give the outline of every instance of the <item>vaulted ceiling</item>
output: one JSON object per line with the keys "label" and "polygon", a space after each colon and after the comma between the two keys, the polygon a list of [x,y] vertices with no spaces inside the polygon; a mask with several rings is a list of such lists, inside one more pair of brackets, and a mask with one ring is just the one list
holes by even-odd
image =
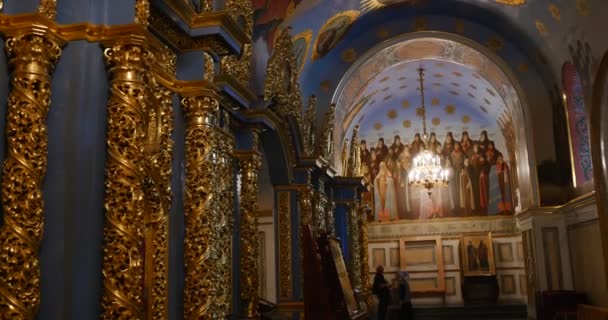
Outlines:
{"label": "vaulted ceiling", "polygon": [[[566,60],[575,64],[581,76],[584,86],[588,86],[600,57],[608,46],[608,39],[595,31],[603,28],[608,2],[601,0],[452,0],[254,0],[256,26],[254,34],[254,73],[256,77],[252,84],[258,93],[262,93],[267,60],[272,51],[272,44],[280,28],[290,26],[300,73],[300,83],[304,97],[314,94],[318,97],[321,115],[330,101],[338,104],[341,121],[337,123],[345,137],[354,124],[373,127],[382,118],[403,128],[403,122],[411,118],[413,131],[416,125],[415,108],[419,104],[413,82],[416,75],[414,69],[422,62],[428,65],[427,105],[435,114],[428,119],[438,118],[443,129],[451,127],[493,127],[496,133],[496,121],[501,109],[513,105],[509,100],[514,93],[504,91],[502,86],[476,68],[471,68],[456,59],[445,59],[444,71],[426,59],[442,59],[431,55],[427,57],[423,55],[391,63],[359,79],[360,83],[348,90],[346,83],[356,65],[375,60],[368,54],[379,46],[403,35],[422,32],[451,34],[484,47],[514,76],[513,82],[522,86],[522,98],[529,107],[527,118],[535,124],[532,128],[537,161],[554,158],[554,143],[542,143],[553,140],[553,109],[560,106],[561,67]],[[371,135],[385,134],[389,136],[395,129],[383,123],[383,130],[372,129]],[[391,108],[398,111],[394,121],[387,118]],[[363,104],[361,99],[375,91],[379,91]],[[448,114],[445,109],[449,105],[455,105],[454,113]],[[460,83],[452,72],[461,72],[463,76]],[[401,107],[405,99],[412,105],[409,109]],[[398,71],[398,67],[409,68],[407,74]],[[439,98],[439,106],[432,106],[433,98]],[[469,117],[468,124],[461,123],[465,115]],[[433,77],[440,72],[445,76],[440,79]],[[480,88],[490,89],[496,96],[490,94]],[[379,82],[388,75],[391,80]],[[351,113],[356,106],[360,113]],[[474,93],[470,85],[478,88]],[[436,89],[434,82],[441,83]],[[405,75],[406,80],[397,80]],[[452,82],[461,84],[458,88]]]}

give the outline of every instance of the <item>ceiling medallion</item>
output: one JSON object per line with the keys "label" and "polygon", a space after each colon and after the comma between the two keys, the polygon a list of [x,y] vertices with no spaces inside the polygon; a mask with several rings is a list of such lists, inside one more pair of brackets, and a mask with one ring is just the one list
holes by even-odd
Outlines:
{"label": "ceiling medallion", "polygon": [[[425,188],[430,198],[433,188],[438,187],[446,187],[448,183],[449,173],[449,169],[442,167],[441,161],[440,157],[427,148],[413,158],[412,164],[412,168],[409,173],[408,178],[409,185],[420,188]],[[426,127],[426,116],[424,100],[424,92],[423,81],[424,71],[423,67],[418,69],[419,75],[421,98],[420,116],[421,116],[423,123],[423,139],[426,143],[425,145],[430,145],[428,138]],[[439,118],[435,118],[431,121],[435,124],[440,122]]]}

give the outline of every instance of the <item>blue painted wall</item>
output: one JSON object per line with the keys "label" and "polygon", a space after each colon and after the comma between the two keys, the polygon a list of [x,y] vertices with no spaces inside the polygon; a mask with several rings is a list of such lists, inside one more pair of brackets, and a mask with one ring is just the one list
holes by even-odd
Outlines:
{"label": "blue painted wall", "polygon": [[51,105],[48,120],[48,166],[43,191],[45,206],[44,214],[45,218],[44,235],[40,250],[41,268],[41,300],[40,319],[87,319],[98,318],[100,310],[102,245],[104,213],[103,209],[106,123],[106,107],[108,92],[102,49],[98,44],[76,41],[68,44],[64,49],[53,76]]}

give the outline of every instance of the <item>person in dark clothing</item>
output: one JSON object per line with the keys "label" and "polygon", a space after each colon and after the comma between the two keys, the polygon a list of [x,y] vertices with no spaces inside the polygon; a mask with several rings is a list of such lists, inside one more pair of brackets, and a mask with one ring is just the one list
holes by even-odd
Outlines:
{"label": "person in dark clothing", "polygon": [[390,289],[391,285],[385,279],[383,274],[384,272],[384,268],[381,264],[376,268],[376,272],[372,289],[373,294],[377,296],[379,301],[378,308],[378,320],[385,320],[389,303],[390,295]]}
{"label": "person in dark clothing", "polygon": [[405,271],[398,272],[399,282],[399,294],[401,306],[399,320],[413,320],[413,309],[411,301],[411,295],[409,283],[409,273]]}

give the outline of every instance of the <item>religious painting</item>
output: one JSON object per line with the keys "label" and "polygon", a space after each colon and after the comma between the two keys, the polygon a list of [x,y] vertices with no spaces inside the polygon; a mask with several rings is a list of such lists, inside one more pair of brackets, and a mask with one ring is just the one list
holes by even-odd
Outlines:
{"label": "religious painting", "polygon": [[296,61],[296,67],[298,71],[298,74],[300,74],[304,67],[307,59],[311,41],[312,37],[312,30],[309,29],[293,37],[292,41],[294,54]]}
{"label": "religious painting", "polygon": [[336,239],[330,239],[329,246],[336,269],[341,287],[349,314],[352,315],[358,312],[358,306],[356,298],[355,298],[353,289],[351,285],[347,269],[343,257],[340,245],[340,242]]}
{"label": "religious painting", "polygon": [[344,36],[358,16],[360,12],[353,10],[338,13],[329,19],[327,21],[320,29],[313,48],[312,60],[316,60],[323,57],[335,47]]}
{"label": "religious painting", "polygon": [[[513,213],[511,168],[506,150],[498,150],[494,141],[489,139],[485,129],[479,133],[479,140],[473,140],[467,131],[461,131],[459,141],[456,134],[447,131],[443,145],[435,134],[431,133],[429,141],[424,142],[417,132],[412,139],[405,136],[395,135],[393,141],[389,143],[382,136],[376,141],[361,140],[361,160],[363,177],[371,190],[375,221],[391,221],[403,219],[424,219],[454,217],[509,215]],[[408,178],[413,166],[413,158],[427,148],[440,157],[441,165],[449,169],[450,175],[447,187],[434,187],[429,194],[427,189],[410,186]],[[411,141],[409,144],[401,141]]]}
{"label": "religious painting", "polygon": [[593,177],[593,170],[590,146],[589,125],[587,113],[584,98],[583,86],[579,75],[574,65],[570,63],[566,63],[563,67],[563,79],[565,104],[572,164],[573,178],[575,187],[580,187],[592,181]]}
{"label": "religious painting", "polygon": [[461,248],[463,260],[463,276],[494,275],[496,272],[492,240],[492,233],[487,234],[469,235],[463,235],[461,241]]}
{"label": "religious painting", "polygon": [[280,25],[293,14],[294,10],[303,0],[254,0],[252,1],[254,12],[254,34],[253,36],[254,42],[263,37],[267,47],[269,50],[273,47],[275,38]]}

